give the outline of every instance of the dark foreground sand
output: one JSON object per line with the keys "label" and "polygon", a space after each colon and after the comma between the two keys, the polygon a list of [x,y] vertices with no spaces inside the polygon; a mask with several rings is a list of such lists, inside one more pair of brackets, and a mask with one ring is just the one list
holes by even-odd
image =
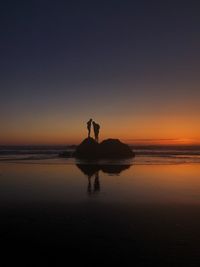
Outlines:
{"label": "dark foreground sand", "polygon": [[14,260],[15,264],[25,262],[28,267],[30,262],[34,262],[36,266],[44,265],[49,266],[53,261],[55,266],[73,266],[80,260],[79,266],[83,265],[92,266],[104,264],[114,264],[119,263],[123,266],[199,266],[200,262],[200,209],[199,205],[152,205],[125,205],[102,203],[80,203],[82,204],[59,205],[51,204],[43,206],[23,205],[12,207],[1,206],[0,236],[2,247],[2,256],[6,255],[7,263]]}
{"label": "dark foreground sand", "polygon": [[50,266],[51,262],[55,266],[102,266],[106,265],[135,266],[181,267],[185,266],[189,267],[200,266],[200,169],[200,164],[134,165],[122,171],[117,166],[107,169],[103,168],[89,178],[93,168],[80,167],[73,164],[67,164],[60,161],[53,163],[49,162],[15,163],[1,163],[0,168],[0,220],[1,266],[31,266]]}

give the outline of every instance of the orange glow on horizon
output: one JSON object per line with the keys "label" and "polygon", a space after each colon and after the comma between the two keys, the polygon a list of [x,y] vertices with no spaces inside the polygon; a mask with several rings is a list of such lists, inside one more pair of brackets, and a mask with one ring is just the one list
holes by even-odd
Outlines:
{"label": "orange glow on horizon", "polygon": [[[34,136],[30,137],[13,138],[12,136],[0,145],[76,145],[80,143],[83,139],[87,137],[88,136],[84,135],[81,137],[76,137],[69,139],[65,136],[54,136],[48,135],[50,136]],[[120,136],[112,135],[102,135],[104,136],[100,136],[100,141],[101,141],[108,138],[114,138],[119,139],[123,142],[133,145],[200,145],[200,139],[179,138],[175,139],[168,138],[164,139],[158,139],[154,138],[150,139],[145,139],[147,138],[142,139],[132,138],[133,139],[123,138],[118,137]]]}
{"label": "orange glow on horizon", "polygon": [[178,139],[136,139],[125,140],[123,141],[127,142],[131,144],[140,145],[198,145],[200,144],[200,140],[198,139],[180,138]]}
{"label": "orange glow on horizon", "polygon": [[[118,116],[110,118],[108,117],[99,117],[95,120],[101,124],[100,133],[100,141],[109,138],[117,138],[128,144],[143,145],[200,145],[200,125],[198,122],[198,118],[175,117],[169,118],[162,116],[130,116]],[[4,127],[3,131],[1,132],[0,145],[64,145],[79,144],[83,139],[87,137],[86,119],[80,117],[70,123],[68,123],[62,119],[58,120],[58,119],[46,121],[43,119],[34,122],[30,120],[29,125],[23,128],[19,123],[15,125]]]}

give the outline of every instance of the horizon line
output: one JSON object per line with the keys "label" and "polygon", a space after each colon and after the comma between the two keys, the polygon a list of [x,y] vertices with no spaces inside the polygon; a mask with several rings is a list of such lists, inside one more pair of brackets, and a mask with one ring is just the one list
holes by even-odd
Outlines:
{"label": "horizon line", "polygon": [[[134,145],[137,146],[200,146],[200,140],[194,142],[194,139],[188,139],[187,138],[188,143],[187,141],[186,143],[186,139],[175,139],[165,138],[167,139],[161,138],[163,139],[121,139],[122,141],[123,142],[129,145],[134,146]],[[31,146],[46,146],[44,147],[51,146],[76,146],[80,144],[80,142],[76,143],[76,142],[72,143],[64,143],[66,144],[60,143],[27,143],[21,144],[23,143],[7,144],[0,144],[0,147],[13,147],[22,146],[26,147]]]}

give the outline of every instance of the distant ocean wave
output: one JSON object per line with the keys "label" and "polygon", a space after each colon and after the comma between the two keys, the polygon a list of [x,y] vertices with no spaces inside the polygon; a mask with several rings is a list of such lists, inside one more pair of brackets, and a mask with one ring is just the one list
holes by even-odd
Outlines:
{"label": "distant ocean wave", "polygon": [[52,159],[57,158],[60,153],[67,150],[71,149],[65,146],[52,146],[16,146],[11,146],[7,147],[3,146],[4,147],[0,147],[0,161],[10,161],[29,160],[33,160]]}
{"label": "distant ocean wave", "polygon": [[139,165],[166,165],[183,164],[200,164],[200,155],[187,155],[183,156],[179,155],[141,155],[137,155],[135,159],[135,160],[134,164]]}
{"label": "distant ocean wave", "polygon": [[198,146],[159,146],[151,147],[153,146],[149,147],[138,147],[134,149],[136,156],[136,164],[183,164],[200,163],[200,147]]}
{"label": "distant ocean wave", "polygon": [[3,155],[7,155],[27,154],[52,154],[59,153],[59,152],[70,148],[66,146],[0,146],[0,155],[5,154]]}
{"label": "distant ocean wave", "polygon": [[135,151],[136,155],[148,155],[163,156],[167,156],[184,155],[200,155],[200,150],[182,150],[182,149],[177,150],[171,149],[173,150],[165,149],[167,150],[161,149],[163,150],[151,149],[132,149]]}

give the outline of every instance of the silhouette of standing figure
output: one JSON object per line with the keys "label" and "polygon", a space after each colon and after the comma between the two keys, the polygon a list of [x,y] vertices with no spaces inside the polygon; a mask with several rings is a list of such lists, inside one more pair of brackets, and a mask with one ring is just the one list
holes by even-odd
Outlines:
{"label": "silhouette of standing figure", "polygon": [[93,127],[95,139],[98,143],[99,140],[99,135],[100,125],[96,123],[93,121]]}
{"label": "silhouette of standing figure", "polygon": [[92,119],[90,119],[87,123],[88,135],[88,139],[90,137],[91,129]]}

